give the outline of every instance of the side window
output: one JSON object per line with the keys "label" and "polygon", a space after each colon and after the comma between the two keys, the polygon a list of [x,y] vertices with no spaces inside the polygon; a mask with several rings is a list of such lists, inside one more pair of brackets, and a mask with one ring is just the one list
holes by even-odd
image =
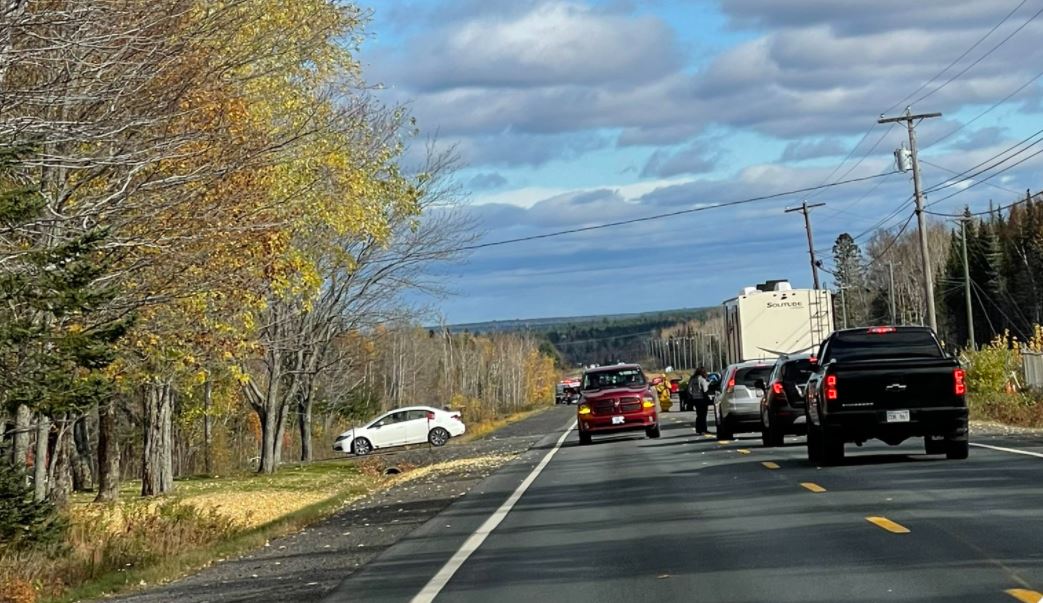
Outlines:
{"label": "side window", "polygon": [[829,339],[825,339],[819,349],[818,357],[818,361],[820,365],[824,365],[828,362],[829,346],[828,348]]}
{"label": "side window", "polygon": [[422,419],[427,420],[427,411],[421,410],[412,410],[408,411],[406,420],[415,420]]}
{"label": "side window", "polygon": [[393,424],[402,422],[408,419],[407,418],[408,412],[404,411],[400,411],[392,414],[385,420],[385,424]]}

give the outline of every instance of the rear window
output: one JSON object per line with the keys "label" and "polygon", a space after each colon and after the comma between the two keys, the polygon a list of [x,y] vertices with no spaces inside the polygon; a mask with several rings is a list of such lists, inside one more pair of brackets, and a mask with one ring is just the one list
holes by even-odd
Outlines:
{"label": "rear window", "polygon": [[806,383],[812,372],[810,360],[806,359],[788,362],[784,365],[783,372],[783,380],[787,382],[796,383]]}
{"label": "rear window", "polygon": [[761,380],[766,382],[769,378],[773,367],[769,364],[764,366],[743,367],[737,369],[735,375],[735,385],[743,385],[749,388],[755,388],[756,380]]}
{"label": "rear window", "polygon": [[838,333],[829,344],[829,358],[841,361],[850,361],[898,358],[942,358],[942,352],[933,335],[927,330],[909,330],[899,329],[892,332],[873,333],[869,332],[856,332]]}
{"label": "rear window", "polygon": [[634,387],[645,385],[646,381],[643,373],[640,369],[632,368],[621,369],[595,372],[584,374],[582,388],[585,390],[593,390],[611,387]]}

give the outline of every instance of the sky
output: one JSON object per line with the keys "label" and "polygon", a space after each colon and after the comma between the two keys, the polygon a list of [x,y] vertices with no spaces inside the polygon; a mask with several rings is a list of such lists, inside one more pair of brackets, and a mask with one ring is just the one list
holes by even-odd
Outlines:
{"label": "sky", "polygon": [[[1043,0],[716,0],[371,0],[372,20],[361,54],[367,80],[379,85],[381,101],[405,106],[414,117],[422,137],[409,153],[418,159],[429,144],[457,153],[461,211],[475,220],[482,244],[704,207],[668,218],[468,251],[458,262],[436,268],[450,295],[426,302],[448,323],[540,317],[622,313],[716,305],[750,284],[785,277],[801,288],[812,283],[801,214],[783,212],[805,200],[826,205],[811,212],[816,246],[826,256],[839,233],[860,235],[876,226],[898,229],[912,213],[910,173],[883,175],[894,170],[893,151],[908,139],[904,126],[876,125],[881,114],[942,112],[942,117],[923,121],[917,127],[924,187],[946,186],[926,196],[932,212],[951,213],[1013,202],[1038,185],[1037,137],[1003,155],[999,154],[1043,128]],[[867,180],[720,208],[715,205],[862,178]],[[1006,160],[977,178],[953,177],[994,156],[982,168]]]}

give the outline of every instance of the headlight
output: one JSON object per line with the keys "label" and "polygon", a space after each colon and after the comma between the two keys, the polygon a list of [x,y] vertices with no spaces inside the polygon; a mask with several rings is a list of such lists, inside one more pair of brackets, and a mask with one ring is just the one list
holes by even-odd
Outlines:
{"label": "headlight", "polygon": [[655,397],[649,394],[644,394],[642,402],[642,406],[645,408],[653,408],[655,405]]}
{"label": "headlight", "polygon": [[578,408],[578,414],[582,415],[586,415],[591,413],[591,407],[587,404],[581,404]]}
{"label": "headlight", "polygon": [[335,443],[337,443],[347,439],[351,439],[351,434],[343,434],[338,436],[335,440]]}

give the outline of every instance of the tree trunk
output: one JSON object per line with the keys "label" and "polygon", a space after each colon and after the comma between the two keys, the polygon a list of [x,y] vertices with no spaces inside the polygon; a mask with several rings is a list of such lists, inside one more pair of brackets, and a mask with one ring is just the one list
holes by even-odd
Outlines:
{"label": "tree trunk", "polygon": [[211,450],[212,436],[212,420],[210,412],[212,401],[212,383],[208,377],[204,384],[204,412],[203,417],[204,439],[204,470],[207,475],[212,475],[212,454]]}
{"label": "tree trunk", "polygon": [[306,394],[302,394],[298,402],[298,419],[301,442],[301,460],[307,462],[313,459],[312,443],[311,439],[312,433],[312,397]]}
{"label": "tree trunk", "polygon": [[73,424],[72,433],[72,439],[75,454],[72,459],[72,473],[74,490],[81,492],[92,490],[94,485],[94,467],[90,443],[90,437],[88,429],[87,417],[81,417]]}
{"label": "tree trunk", "polygon": [[144,401],[143,426],[144,440],[142,471],[142,496],[150,496],[162,494],[173,490],[172,460],[172,389],[169,383],[156,381],[145,386],[143,395]]}
{"label": "tree trunk", "polygon": [[274,473],[278,463],[276,460],[276,442],[278,435],[278,430],[276,426],[277,418],[278,413],[259,410],[258,413],[260,419],[262,430],[262,434],[261,451],[259,463],[258,472],[268,474]]}
{"label": "tree trunk", "polygon": [[54,446],[53,478],[48,496],[49,500],[57,507],[64,508],[68,503],[69,497],[73,487],[73,456],[74,452],[71,429],[66,419],[59,424]]}
{"label": "tree trunk", "polygon": [[98,458],[98,494],[94,502],[114,502],[118,499],[120,472],[120,452],[117,439],[116,428],[116,399],[113,395],[99,409],[98,442],[97,454]]}
{"label": "tree trunk", "polygon": [[14,465],[22,471],[27,473],[28,465],[28,456],[30,440],[31,422],[31,412],[28,406],[23,404],[18,406],[15,418],[15,432],[13,438],[13,459]]}
{"label": "tree trunk", "polygon": [[36,444],[34,458],[34,501],[42,501],[46,499],[48,491],[47,472],[48,450],[50,426],[49,418],[41,414],[38,417],[36,435]]}

